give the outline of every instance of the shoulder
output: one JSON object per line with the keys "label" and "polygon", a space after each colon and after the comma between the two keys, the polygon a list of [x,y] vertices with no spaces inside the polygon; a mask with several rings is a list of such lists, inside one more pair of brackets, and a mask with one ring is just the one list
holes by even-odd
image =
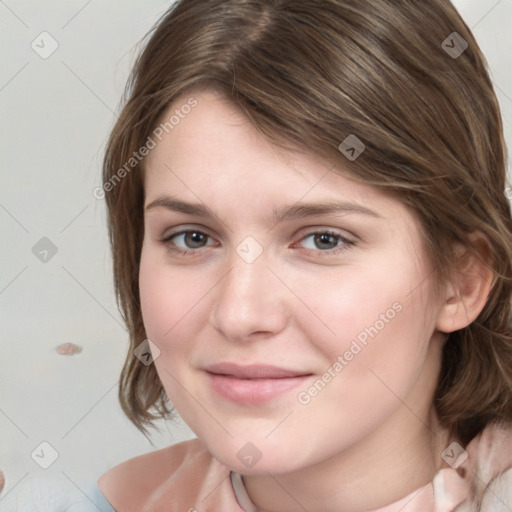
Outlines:
{"label": "shoulder", "polygon": [[[123,512],[149,510],[149,504],[153,505],[156,498],[161,497],[164,488],[168,490],[172,488],[176,491],[180,486],[189,485],[190,475],[194,475],[192,481],[197,483],[211,471],[218,471],[224,467],[214,460],[204,445],[197,439],[192,439],[124,461],[103,474],[98,480],[98,486],[116,511]],[[195,489],[189,489],[186,494],[193,495]]]}
{"label": "shoulder", "polygon": [[469,457],[473,457],[475,462],[472,469],[475,473],[475,483],[473,487],[476,491],[477,499],[481,504],[481,512],[489,512],[500,510],[505,510],[504,505],[512,510],[512,424],[495,424],[487,427],[467,446]]}
{"label": "shoulder", "polygon": [[[446,468],[439,471],[434,480],[434,491],[437,499],[436,505],[441,504],[446,507],[439,510],[456,510],[462,512],[471,512],[475,511],[492,512],[505,509],[499,508],[505,505],[512,511],[512,424],[490,424],[470,441],[465,449],[454,447],[451,451],[457,450],[460,462],[455,461],[451,468]],[[457,509],[449,508],[457,505]]]}

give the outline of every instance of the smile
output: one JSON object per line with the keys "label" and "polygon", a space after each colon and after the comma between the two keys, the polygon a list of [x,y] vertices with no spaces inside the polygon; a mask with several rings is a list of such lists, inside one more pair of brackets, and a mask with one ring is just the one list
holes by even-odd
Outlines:
{"label": "smile", "polygon": [[313,374],[266,365],[260,365],[242,366],[231,363],[221,363],[206,368],[206,374],[212,389],[223,398],[242,405],[255,405],[270,401],[304,383]]}

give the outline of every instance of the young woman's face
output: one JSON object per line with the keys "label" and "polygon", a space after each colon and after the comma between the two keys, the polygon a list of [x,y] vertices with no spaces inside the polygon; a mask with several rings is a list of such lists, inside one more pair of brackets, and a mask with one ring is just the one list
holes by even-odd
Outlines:
{"label": "young woman's face", "polygon": [[436,330],[436,319],[442,304],[434,299],[432,270],[425,256],[419,224],[402,204],[370,186],[359,184],[329,169],[321,158],[279,150],[260,135],[235,107],[214,93],[194,94],[198,105],[185,109],[189,96],[182,96],[169,110],[166,120],[178,109],[178,120],[147,157],[145,179],[145,231],[140,270],[140,288],[143,318],[148,337],[160,350],[154,364],[172,404],[214,455],[230,468],[243,474],[282,473],[312,465],[365,444],[379,450],[377,442],[383,432],[398,443],[428,417],[439,369],[442,336]]}

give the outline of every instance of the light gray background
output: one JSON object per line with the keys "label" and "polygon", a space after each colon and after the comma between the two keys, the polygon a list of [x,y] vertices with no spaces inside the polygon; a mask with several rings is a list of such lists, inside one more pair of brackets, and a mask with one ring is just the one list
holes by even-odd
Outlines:
{"label": "light gray background", "polygon": [[[0,510],[70,510],[110,510],[94,488],[98,476],[120,461],[194,436],[183,423],[161,424],[162,432],[153,436],[154,447],[124,417],[117,402],[117,383],[128,342],[114,299],[103,202],[93,198],[93,190],[100,184],[100,163],[106,138],[115,118],[125,81],[136,51],[136,44],[170,4],[170,1],[90,1],[0,1],[0,39],[3,61],[0,71],[0,112],[3,135],[1,143],[0,225],[1,232],[0,309],[2,356],[0,360],[0,467],[7,477]],[[489,62],[503,114],[507,141],[510,148],[512,139],[512,0],[455,0],[455,4],[473,31]],[[45,30],[58,42],[57,50],[44,59],[30,46]],[[46,263],[37,259],[31,249],[42,237],[48,237],[58,250]],[[70,357],[57,354],[56,346],[70,341],[84,348],[81,353]],[[33,459],[41,461],[50,456],[50,449],[38,446],[46,440],[59,455],[49,469],[42,469]],[[53,490],[61,489],[65,497],[48,496]],[[45,46],[38,51],[47,51],[51,42],[45,35]],[[30,457],[35,448],[40,457]]]}

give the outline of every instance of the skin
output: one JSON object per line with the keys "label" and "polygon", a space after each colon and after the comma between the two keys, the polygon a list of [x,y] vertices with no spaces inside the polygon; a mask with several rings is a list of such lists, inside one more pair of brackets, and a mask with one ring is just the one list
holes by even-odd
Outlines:
{"label": "skin", "polygon": [[[311,511],[361,511],[382,507],[401,498],[430,481],[442,464],[440,456],[450,441],[439,427],[431,403],[440,368],[441,350],[446,337],[438,328],[441,316],[446,321],[446,298],[434,292],[434,276],[422,244],[422,233],[418,221],[404,205],[375,188],[355,182],[343,167],[336,172],[319,156],[281,150],[267,141],[233,105],[215,92],[202,91],[194,95],[198,103],[152,150],[145,161],[145,207],[166,193],[185,202],[206,204],[216,215],[210,219],[157,206],[144,211],[145,232],[140,265],[141,306],[147,335],[161,351],[154,363],[166,392],[185,421],[219,461],[242,475],[249,496],[261,511],[290,512],[304,508]],[[268,364],[313,374],[307,384],[259,405],[241,405],[223,398],[212,389],[203,367],[223,361]],[[397,303],[402,309],[305,405],[296,397],[318,379],[349,349],[353,340]],[[329,201],[354,203],[372,210],[376,215],[348,211],[274,222],[271,210],[298,203]],[[255,239],[263,251],[253,263],[247,263],[236,250],[247,235]],[[261,459],[249,469],[236,455],[248,441],[261,452]],[[206,234],[193,239],[178,235],[164,243],[162,239],[186,229]],[[187,101],[185,95],[170,106],[169,113]],[[318,238],[326,229],[343,238]],[[175,254],[168,249],[188,250],[187,254]]]}

